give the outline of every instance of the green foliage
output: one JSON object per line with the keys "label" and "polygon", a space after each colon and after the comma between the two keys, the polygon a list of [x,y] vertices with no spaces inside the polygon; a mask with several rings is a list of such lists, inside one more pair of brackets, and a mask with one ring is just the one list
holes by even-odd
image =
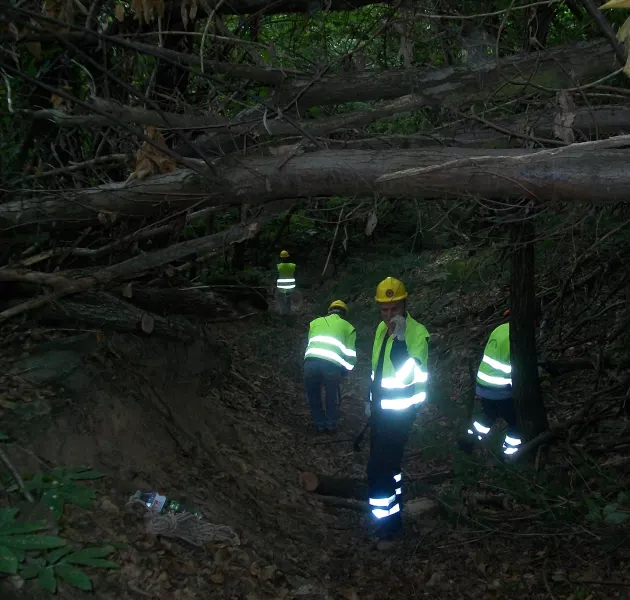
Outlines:
{"label": "green foliage", "polygon": [[627,495],[620,491],[615,502],[608,502],[601,498],[601,494],[595,493],[592,497],[584,499],[588,510],[587,517],[589,521],[611,525],[621,525],[630,519],[630,512],[627,510],[623,510],[623,505],[628,499]]}
{"label": "green foliage", "polygon": [[[77,483],[77,481],[97,479],[103,477],[102,473],[90,470],[89,467],[80,466],[71,468],[59,467],[54,468],[50,474],[45,474],[40,472],[33,474],[29,479],[28,475],[25,482],[25,488],[29,491],[37,493],[42,499],[55,513],[58,518],[62,515],[65,503],[71,503],[86,509],[92,509],[95,493],[92,489]],[[17,491],[15,484],[9,491]]]}
{"label": "green foliage", "polygon": [[464,284],[482,283],[485,281],[492,281],[494,285],[504,285],[508,283],[509,279],[509,270],[496,263],[494,253],[490,250],[478,253],[471,257],[465,258],[457,258],[444,264],[447,274],[446,284]]}
{"label": "green foliage", "polygon": [[[537,511],[536,518],[554,527],[561,523],[575,523],[585,520],[590,523],[605,526],[619,526],[627,523],[630,518],[630,497],[624,492],[619,492],[613,502],[605,498],[600,492],[587,490],[585,494],[577,490],[573,491],[553,472],[535,472],[532,467],[526,464],[510,464],[497,460],[494,469],[487,469],[487,458],[480,456],[468,456],[457,451],[453,456],[454,483],[451,489],[444,498],[447,503],[454,506],[458,504],[466,494],[474,491],[483,480],[484,490],[494,490],[498,493],[504,493],[509,489],[509,495],[513,502],[524,509],[530,507]],[[488,449],[495,448],[498,457],[504,432],[494,431],[484,444]],[[588,477],[588,470],[580,470],[580,477]],[[483,521],[483,513],[474,515],[475,520]]]}
{"label": "green foliage", "polygon": [[104,558],[114,552],[114,548],[109,546],[86,548],[76,551],[69,544],[64,546],[46,554],[40,557],[32,558],[20,571],[21,577],[26,580],[36,578],[41,587],[53,594],[56,590],[58,581],[62,580],[75,587],[84,591],[92,591],[92,582],[90,578],[78,565],[102,568],[115,568],[119,566],[114,562]]}
{"label": "green foliage", "polygon": [[[93,587],[91,578],[80,566],[99,568],[117,568],[118,564],[106,558],[116,550],[113,545],[76,549],[60,536],[49,534],[50,524],[44,521],[18,522],[19,509],[14,507],[0,508],[0,573],[19,574],[24,580],[35,579],[41,588],[55,594],[60,580],[83,591],[91,591]],[[26,478],[24,488],[33,493],[38,500],[51,508],[57,519],[61,518],[66,503],[72,503],[87,509],[92,508],[95,492],[76,482],[101,478],[102,474],[85,467],[64,468],[60,467],[52,470],[50,474],[36,473]],[[8,492],[23,493],[16,484],[8,488]],[[8,436],[0,432],[0,440],[7,440]]]}
{"label": "green foliage", "polygon": [[404,114],[396,115],[390,118],[377,121],[365,128],[367,132],[377,135],[408,135],[424,131],[431,128],[433,125],[429,119],[426,110],[419,110]]}
{"label": "green foliage", "polygon": [[17,572],[19,562],[24,561],[26,551],[36,551],[57,548],[66,544],[60,537],[35,533],[44,530],[48,527],[46,523],[38,522],[21,524],[16,522],[16,517],[19,511],[15,508],[1,508],[0,513],[0,571],[13,574]]}

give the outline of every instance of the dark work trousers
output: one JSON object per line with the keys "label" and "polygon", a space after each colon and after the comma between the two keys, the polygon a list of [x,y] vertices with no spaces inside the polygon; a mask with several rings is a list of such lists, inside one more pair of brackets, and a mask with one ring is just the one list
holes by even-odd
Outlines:
{"label": "dark work trousers", "polygon": [[[402,411],[376,409],[371,416],[370,451],[367,468],[368,486],[368,494],[375,523],[385,531],[394,531],[402,526],[402,470],[401,465],[405,446],[412,428],[418,408],[414,406]],[[395,498],[385,504],[384,499],[390,499]],[[375,505],[376,500],[379,504]]]}
{"label": "dark work trousers", "polygon": [[521,443],[520,435],[518,430],[516,413],[514,403],[512,397],[497,400],[493,400],[481,397],[482,414],[475,418],[468,431],[469,435],[474,436],[481,440],[487,437],[498,418],[505,420],[508,426],[503,447],[504,454],[513,454]]}
{"label": "dark work trousers", "polygon": [[508,424],[508,434],[511,432],[517,434],[517,422],[515,409],[513,399],[509,398],[500,400],[489,400],[485,398],[481,398],[483,418],[485,426],[490,427],[495,423],[498,418],[502,418]]}
{"label": "dark work trousers", "polygon": [[279,292],[278,293],[279,298],[278,298],[280,313],[284,315],[287,315],[291,313],[291,304],[292,306],[291,297],[291,293]]}
{"label": "dark work trousers", "polygon": [[[338,417],[339,389],[343,371],[343,367],[324,359],[309,357],[304,360],[304,376],[306,393],[312,417],[315,425],[319,430],[326,429],[330,430],[336,428]],[[326,408],[325,413],[322,404],[322,384],[325,388],[326,400]]]}

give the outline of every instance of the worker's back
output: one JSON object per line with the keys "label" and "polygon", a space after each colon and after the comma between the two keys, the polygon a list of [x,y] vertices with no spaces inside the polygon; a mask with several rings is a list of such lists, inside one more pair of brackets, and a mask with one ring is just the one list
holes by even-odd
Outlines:
{"label": "worker's back", "polygon": [[484,349],[484,355],[479,367],[476,380],[476,393],[483,398],[498,400],[510,398],[512,394],[512,385],[511,372],[509,323],[504,323],[495,328],[492,332]]}

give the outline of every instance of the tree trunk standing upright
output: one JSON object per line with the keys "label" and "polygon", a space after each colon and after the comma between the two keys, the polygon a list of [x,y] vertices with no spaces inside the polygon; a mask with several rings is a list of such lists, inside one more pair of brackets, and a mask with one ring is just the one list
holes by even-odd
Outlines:
{"label": "tree trunk standing upright", "polygon": [[512,258],[510,298],[510,348],[512,372],[513,397],[516,409],[518,424],[525,440],[532,439],[541,432],[548,429],[547,413],[542,399],[538,376],[535,329],[536,310],[535,301],[534,225],[528,220],[510,224],[510,239],[512,247]]}

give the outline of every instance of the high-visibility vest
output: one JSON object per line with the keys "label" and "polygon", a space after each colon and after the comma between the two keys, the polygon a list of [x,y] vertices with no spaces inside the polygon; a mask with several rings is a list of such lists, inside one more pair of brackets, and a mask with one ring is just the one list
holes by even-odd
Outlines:
{"label": "high-visibility vest", "polygon": [[282,293],[289,293],[296,287],[294,274],[296,267],[295,263],[279,263],[277,266],[278,275],[277,284],[277,289]]}
{"label": "high-visibility vest", "polygon": [[[403,410],[426,401],[426,396],[428,376],[427,366],[428,358],[428,344],[429,334],[426,328],[407,313],[406,322],[405,343],[410,357],[397,371],[391,360],[391,352],[394,336],[387,336],[387,325],[382,321],[377,329],[374,341],[372,355],[372,376],[371,399],[378,401],[382,410]],[[375,375],[383,342],[386,344],[385,348],[382,372],[380,381],[375,381]]]}
{"label": "high-visibility vest", "polygon": [[484,350],[484,355],[479,367],[476,380],[480,386],[497,390],[511,390],[512,381],[511,374],[512,370],[510,362],[510,349],[509,322],[498,326],[493,330],[487,343]]}
{"label": "high-visibility vest", "polygon": [[308,343],[305,353],[304,358],[319,358],[333,363],[342,366],[349,371],[353,369],[356,363],[356,329],[347,321],[335,313],[324,317],[320,317],[311,321],[309,328]]}

